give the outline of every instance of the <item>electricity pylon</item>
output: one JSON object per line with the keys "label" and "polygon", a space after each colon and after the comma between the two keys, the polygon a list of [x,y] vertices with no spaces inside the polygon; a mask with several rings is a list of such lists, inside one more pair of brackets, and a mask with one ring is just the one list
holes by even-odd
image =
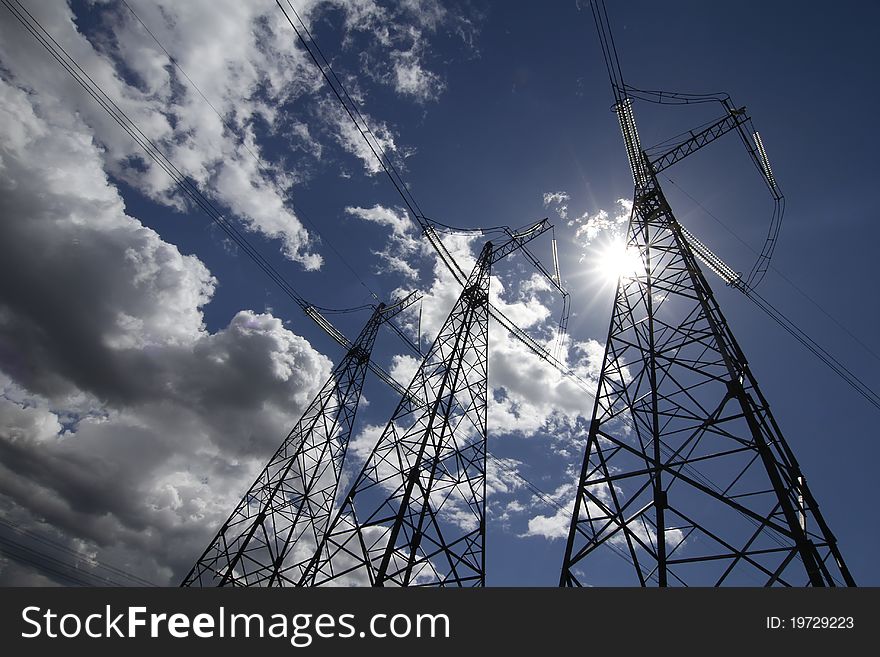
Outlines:
{"label": "electricity pylon", "polygon": [[336,515],[302,580],[301,585],[442,586],[480,586],[485,584],[485,528],[488,328],[490,266],[550,228],[546,219],[525,230],[511,235],[509,240],[495,249],[490,241],[485,245],[459,297],[408,387],[408,396],[419,403],[401,400]]}
{"label": "electricity pylon", "polygon": [[302,566],[310,560],[327,527],[333,508],[339,480],[373,345],[380,325],[391,319],[414,301],[414,294],[391,306],[379,305],[343,359],[336,367],[317,395],[184,580],[181,586],[291,586],[300,579]]}
{"label": "electricity pylon", "polygon": [[[565,554],[560,584],[567,587],[589,584],[688,585],[855,585],[800,469],[699,266],[687,233],[675,218],[656,177],[658,169],[706,144],[724,132],[696,134],[666,156],[650,160],[641,148],[631,103],[622,84],[616,88],[618,114],[635,184],[634,204],[628,227],[628,247],[641,264],[619,280]],[[607,580],[609,551],[608,547],[625,556],[632,566],[627,581]],[[742,109],[724,119],[724,131],[738,127]],[[767,157],[759,147],[763,165]]]}

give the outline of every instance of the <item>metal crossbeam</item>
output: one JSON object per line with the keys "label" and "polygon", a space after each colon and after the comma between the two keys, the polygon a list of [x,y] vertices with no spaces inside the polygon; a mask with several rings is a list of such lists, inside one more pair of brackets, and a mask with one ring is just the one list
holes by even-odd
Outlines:
{"label": "metal crossbeam", "polygon": [[651,159],[650,165],[655,174],[660,172],[687,157],[730,131],[747,122],[748,118],[745,114],[745,107],[731,112],[729,114],[698,133],[690,132],[690,138],[678,144],[658,157]]}

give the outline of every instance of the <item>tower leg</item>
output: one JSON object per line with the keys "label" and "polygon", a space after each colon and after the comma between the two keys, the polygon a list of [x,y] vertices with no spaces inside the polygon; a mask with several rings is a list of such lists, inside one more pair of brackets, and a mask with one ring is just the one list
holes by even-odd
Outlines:
{"label": "tower leg", "polygon": [[335,369],[292,430],[183,581],[182,586],[291,586],[300,580],[303,566],[309,562],[328,525],[370,355],[385,307],[380,304],[347,354]]}

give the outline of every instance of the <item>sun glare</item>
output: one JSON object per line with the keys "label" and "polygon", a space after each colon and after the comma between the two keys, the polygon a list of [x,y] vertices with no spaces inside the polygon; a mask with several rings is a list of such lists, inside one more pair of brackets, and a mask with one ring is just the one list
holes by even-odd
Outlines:
{"label": "sun glare", "polygon": [[641,260],[636,249],[627,247],[625,240],[621,235],[608,241],[598,249],[595,268],[596,273],[609,283],[616,283],[620,277],[634,277],[642,266]]}

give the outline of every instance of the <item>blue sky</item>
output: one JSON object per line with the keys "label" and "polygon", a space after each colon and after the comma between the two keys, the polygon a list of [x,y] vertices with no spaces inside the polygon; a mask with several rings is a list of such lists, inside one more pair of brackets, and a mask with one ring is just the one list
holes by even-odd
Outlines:
{"label": "blue sky", "polygon": [[[3,209],[0,299],[0,436],[3,448],[0,505],[5,520],[158,583],[176,585],[342,352],[210,224],[208,217],[183,203],[171,184],[70,80],[6,12],[1,24]],[[547,215],[557,225],[562,273],[572,297],[570,361],[587,377],[596,376],[615,289],[595,264],[633,188],[587,3],[379,2],[293,3],[378,133],[394,151],[412,192],[428,216],[453,226],[522,226]],[[235,130],[228,129],[125,8],[114,2],[26,3],[43,24],[229,216],[306,298],[321,306],[345,308],[414,288],[425,292],[424,332],[436,331],[457,293],[405,215],[395,191],[362,150],[274,3],[128,2]],[[698,92],[726,91],[754,117],[787,200],[787,211],[773,265],[874,352],[880,312],[870,270],[879,231],[869,206],[878,142],[869,128],[875,103],[877,9],[867,3],[838,3],[832,12],[788,1],[737,12],[699,2],[632,2],[608,6],[625,78],[638,87]],[[733,289],[709,279],[859,584],[880,584],[874,558],[880,536],[875,507],[878,413]],[[570,503],[592,399],[581,398],[503,336],[493,332],[489,450],[565,506]],[[729,136],[668,172],[667,193],[679,220],[738,270],[748,270],[755,256],[717,221],[759,250],[770,218],[770,199],[736,138]],[[556,585],[563,551],[564,514],[504,476],[490,481],[488,584]],[[870,385],[876,380],[878,360],[772,269],[759,291]],[[498,301],[538,339],[550,336],[560,300],[528,283],[533,272],[515,257],[496,269]],[[635,105],[645,146],[714,117],[712,111]],[[369,380],[348,464],[353,468],[396,401],[380,382]],[[411,367],[400,340],[381,334],[373,357],[402,376]],[[10,559],[0,562],[0,582],[46,583],[46,577]],[[368,317],[363,313],[330,317],[352,338]],[[480,244],[460,239],[452,246],[463,259],[479,250]],[[587,244],[585,226],[601,227],[603,210],[610,226]],[[544,196],[564,191],[565,212]],[[549,266],[549,240],[534,249]]]}

